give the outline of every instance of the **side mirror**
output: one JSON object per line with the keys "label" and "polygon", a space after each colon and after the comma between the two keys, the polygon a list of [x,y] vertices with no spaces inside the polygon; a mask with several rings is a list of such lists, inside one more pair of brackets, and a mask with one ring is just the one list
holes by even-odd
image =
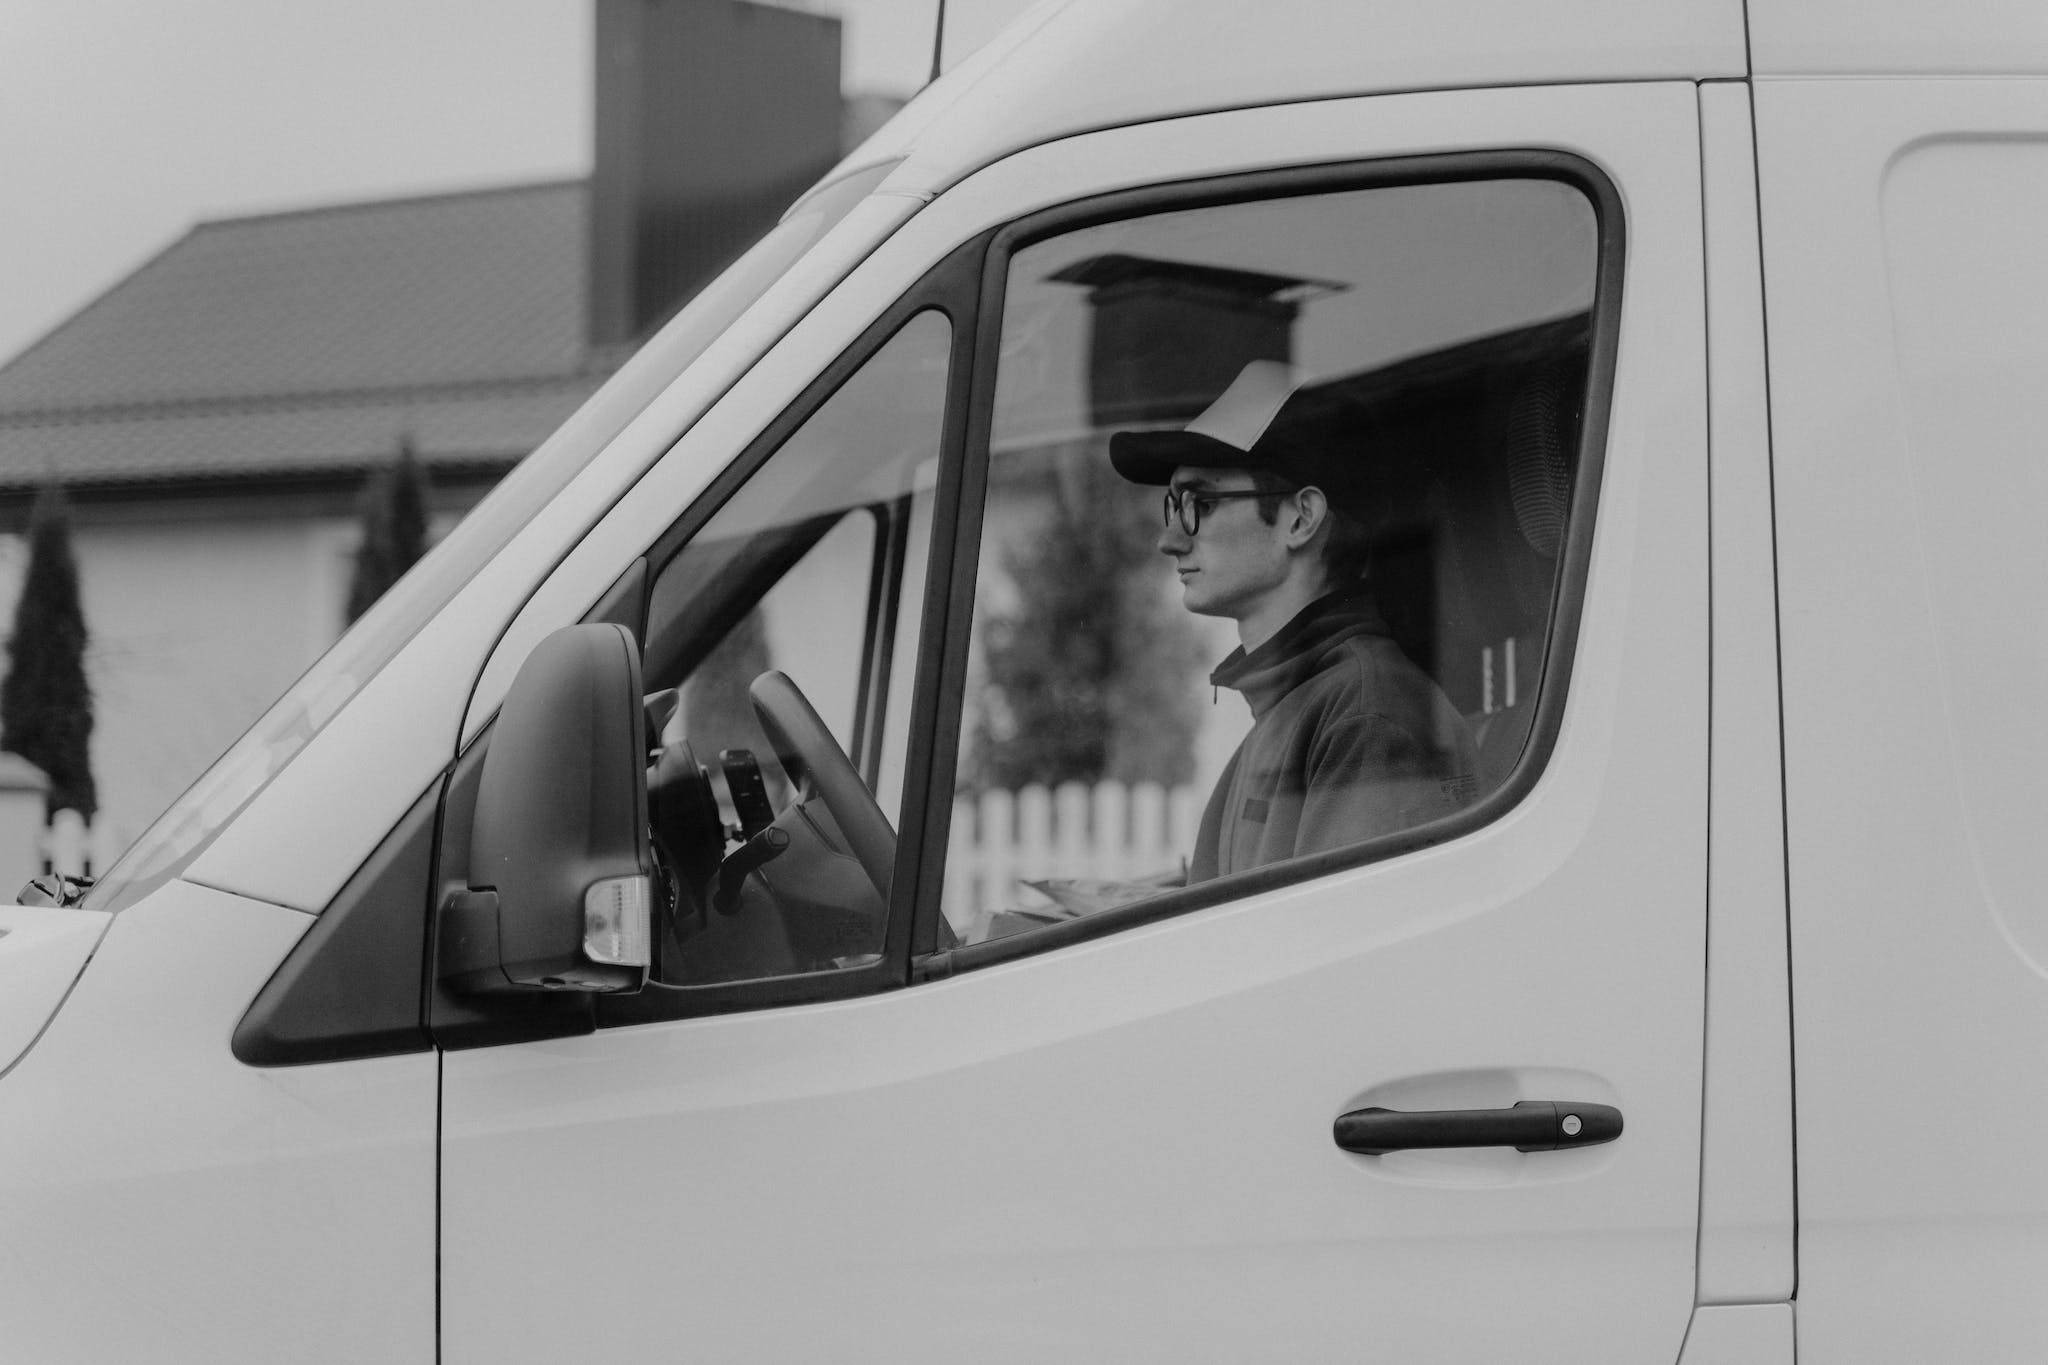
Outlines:
{"label": "side mirror", "polygon": [[618,992],[639,990],[647,979],[651,953],[652,860],[647,836],[646,748],[638,650],[630,632],[609,623],[565,627],[546,638],[523,665],[506,696],[485,756],[472,824],[467,890],[453,894],[442,913],[440,971],[448,987],[466,994],[542,991]]}

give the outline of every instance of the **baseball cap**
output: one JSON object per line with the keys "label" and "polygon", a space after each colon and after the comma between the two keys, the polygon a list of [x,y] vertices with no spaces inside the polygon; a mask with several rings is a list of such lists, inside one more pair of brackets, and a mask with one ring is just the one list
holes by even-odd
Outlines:
{"label": "baseball cap", "polygon": [[1357,440],[1333,428],[1329,403],[1316,403],[1293,367],[1276,360],[1255,360],[1245,365],[1227,388],[1199,415],[1180,429],[1115,432],[1109,439],[1111,465],[1123,478],[1142,485],[1167,486],[1178,467],[1264,470],[1297,486],[1318,486],[1339,505],[1357,501],[1364,493]]}

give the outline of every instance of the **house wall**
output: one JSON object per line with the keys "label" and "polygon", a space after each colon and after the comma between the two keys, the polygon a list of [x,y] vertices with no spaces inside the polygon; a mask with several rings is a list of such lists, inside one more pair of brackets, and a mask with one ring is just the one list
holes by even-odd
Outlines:
{"label": "house wall", "polygon": [[[74,503],[73,545],[88,636],[87,673],[94,699],[92,763],[100,805],[101,847],[121,847],[138,835],[340,635],[361,527],[346,497],[302,498],[278,496],[102,508]],[[28,557],[25,535],[0,535],[0,631],[10,630]],[[455,511],[437,508],[436,529],[452,523]]]}

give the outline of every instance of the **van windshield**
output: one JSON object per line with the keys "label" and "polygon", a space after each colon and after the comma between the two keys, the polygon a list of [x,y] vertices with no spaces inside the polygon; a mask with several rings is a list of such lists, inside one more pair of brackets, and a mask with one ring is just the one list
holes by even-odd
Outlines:
{"label": "van windshield", "polygon": [[857,171],[811,194],[697,295],[579,411],[492,490],[448,535],[371,608],[118,859],[84,899],[85,908],[118,912],[181,873],[222,828],[497,552],[580,472],[592,457],[894,169],[892,161]]}

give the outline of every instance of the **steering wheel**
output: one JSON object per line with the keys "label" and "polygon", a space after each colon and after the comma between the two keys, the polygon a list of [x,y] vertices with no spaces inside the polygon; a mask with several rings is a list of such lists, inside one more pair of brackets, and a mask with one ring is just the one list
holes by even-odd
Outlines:
{"label": "steering wheel", "polygon": [[897,840],[891,824],[841,747],[795,683],[779,670],[760,674],[748,688],[757,717],[790,779],[814,791],[830,813],[856,860],[886,906],[890,897]]}

